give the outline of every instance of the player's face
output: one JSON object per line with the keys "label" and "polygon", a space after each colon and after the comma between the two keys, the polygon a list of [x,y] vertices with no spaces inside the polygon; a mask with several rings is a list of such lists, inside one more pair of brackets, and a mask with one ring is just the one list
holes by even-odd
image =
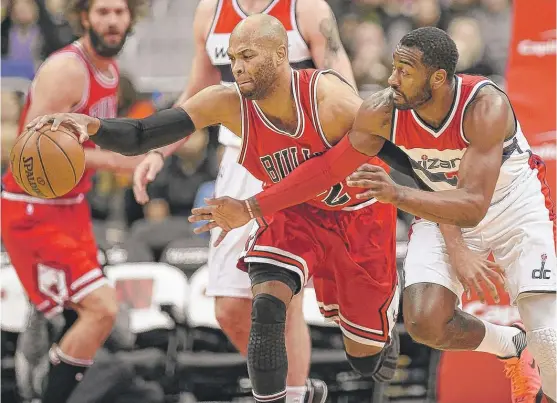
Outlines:
{"label": "player's face", "polygon": [[394,105],[400,110],[416,109],[427,102],[432,98],[432,91],[430,83],[431,72],[427,67],[422,64],[421,59],[422,55],[420,51],[415,49],[401,46],[397,46],[393,55],[393,67],[391,76],[389,78],[388,82],[394,92]]}
{"label": "player's face", "polygon": [[268,94],[276,79],[277,72],[274,60],[271,52],[254,44],[240,43],[236,45],[231,39],[228,52],[234,77],[239,89],[243,96],[249,99],[255,100],[264,98]]}
{"label": "player's face", "polygon": [[130,28],[131,16],[126,0],[94,0],[91,6],[86,19],[85,25],[89,32],[90,37],[94,47],[100,56],[111,57],[115,56],[122,48],[124,44]]}

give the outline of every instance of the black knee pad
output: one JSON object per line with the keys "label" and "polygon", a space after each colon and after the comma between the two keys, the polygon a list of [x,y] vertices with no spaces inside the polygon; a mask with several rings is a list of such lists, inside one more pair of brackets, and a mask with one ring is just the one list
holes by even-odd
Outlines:
{"label": "black knee pad", "polygon": [[279,299],[271,295],[262,293],[257,295],[253,298],[252,311],[252,321],[248,346],[248,371],[252,384],[254,396],[260,400],[264,397],[285,393],[287,370],[287,357],[285,343],[286,304]]}
{"label": "black knee pad", "polygon": [[284,324],[286,320],[286,304],[279,299],[269,294],[262,293],[255,296],[252,302],[252,320],[254,323],[267,324]]}
{"label": "black knee pad", "polygon": [[393,379],[396,371],[398,358],[400,353],[400,342],[397,330],[393,328],[390,341],[382,350],[381,352],[373,356],[359,357],[353,357],[346,353],[347,358],[353,369],[363,377],[370,377],[377,382],[388,382]]}
{"label": "black knee pad", "polygon": [[382,352],[371,356],[359,357],[354,357],[346,353],[347,359],[351,366],[357,373],[363,377],[373,377],[378,370],[381,366],[382,362]]}
{"label": "black knee pad", "polygon": [[294,272],[275,265],[260,263],[250,263],[248,266],[248,273],[250,277],[252,287],[258,284],[270,281],[280,281],[287,285],[292,291],[295,294],[300,293],[302,284],[299,276]]}

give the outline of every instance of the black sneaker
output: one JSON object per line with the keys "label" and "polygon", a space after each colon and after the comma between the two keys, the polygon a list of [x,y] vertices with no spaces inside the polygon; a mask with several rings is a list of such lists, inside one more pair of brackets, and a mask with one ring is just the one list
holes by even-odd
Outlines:
{"label": "black sneaker", "polygon": [[398,358],[400,353],[400,342],[399,335],[395,324],[392,330],[389,345],[385,347],[381,353],[383,356],[383,361],[380,368],[377,371],[372,377],[376,382],[388,382],[392,380],[394,376],[396,371]]}
{"label": "black sneaker", "polygon": [[328,395],[328,389],[326,383],[321,380],[315,379],[308,379],[306,382],[307,391],[305,396],[304,403],[325,403]]}

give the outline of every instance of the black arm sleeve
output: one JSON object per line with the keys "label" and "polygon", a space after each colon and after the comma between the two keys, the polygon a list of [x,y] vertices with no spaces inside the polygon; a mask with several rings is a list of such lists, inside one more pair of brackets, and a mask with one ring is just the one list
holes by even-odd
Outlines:
{"label": "black arm sleeve", "polygon": [[176,142],[192,134],[196,129],[194,124],[189,115],[181,108],[174,108],[163,110],[143,119],[130,119],[126,118],[108,119],[101,119],[101,124],[97,133],[90,138],[93,142],[102,148],[129,156],[143,154],[150,150],[165,146]]}
{"label": "black arm sleeve", "polygon": [[392,168],[405,175],[413,179],[420,190],[431,191],[433,190],[417,176],[412,167],[412,162],[407,154],[390,141],[386,140],[383,146],[377,155],[381,159]]}

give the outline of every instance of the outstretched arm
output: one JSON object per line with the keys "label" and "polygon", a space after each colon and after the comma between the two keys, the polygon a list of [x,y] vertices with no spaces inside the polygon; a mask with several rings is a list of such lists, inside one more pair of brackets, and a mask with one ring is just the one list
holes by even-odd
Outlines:
{"label": "outstretched arm", "polygon": [[361,197],[378,197],[381,201],[381,195],[387,187],[392,194],[392,200],[387,200],[406,212],[435,222],[455,225],[461,227],[474,227],[482,220],[488,210],[499,174],[502,158],[504,140],[514,129],[514,119],[511,108],[505,96],[489,85],[481,90],[477,97],[468,107],[463,125],[465,135],[470,143],[460,164],[458,176],[458,189],[428,193],[402,186],[394,186],[386,174],[377,169],[372,172],[355,173],[348,182],[349,185],[370,188]]}
{"label": "outstretched arm", "polygon": [[146,118],[140,119],[119,118],[113,119],[99,119],[79,114],[56,114],[43,116],[31,125],[39,128],[48,122],[53,121],[53,130],[61,123],[66,123],[80,132],[80,141],[85,141],[89,135],[94,143],[105,149],[126,155],[139,155],[156,148],[171,144],[191,134],[197,130],[216,124],[223,124],[236,133],[241,133],[241,118],[240,101],[237,93],[234,88],[218,85],[209,87],[189,99],[179,107],[160,111]]}
{"label": "outstretched arm", "polygon": [[361,106],[357,114],[351,131],[345,136],[333,147],[322,155],[306,161],[280,182],[249,199],[248,202],[253,216],[264,216],[291,206],[308,201],[332,186],[342,181],[359,167],[369,161],[370,157],[376,156],[382,150],[389,132],[392,109],[389,100],[391,96],[389,89],[375,94],[366,100]]}

